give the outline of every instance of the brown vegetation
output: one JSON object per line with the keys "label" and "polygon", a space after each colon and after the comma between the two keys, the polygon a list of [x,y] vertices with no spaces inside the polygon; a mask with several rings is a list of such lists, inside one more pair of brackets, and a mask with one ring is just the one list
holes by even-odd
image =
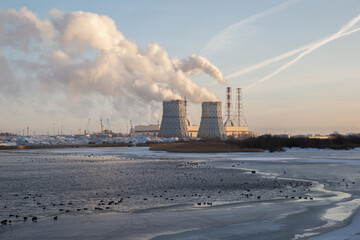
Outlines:
{"label": "brown vegetation", "polygon": [[243,140],[231,139],[225,142],[237,145],[241,148],[257,148],[270,151],[271,152],[279,151],[283,151],[287,148],[312,148],[323,149],[346,150],[360,147],[360,135],[353,135],[345,136],[337,134],[333,134],[327,139],[317,139],[305,137],[299,137],[283,138],[269,135],[265,135],[257,137],[248,138]]}
{"label": "brown vegetation", "polygon": [[154,143],[150,144],[150,150],[157,151],[177,152],[186,153],[210,153],[233,152],[260,152],[263,150],[252,148],[243,148],[238,145],[224,142],[220,141],[192,141],[188,142],[184,142],[164,143]]}

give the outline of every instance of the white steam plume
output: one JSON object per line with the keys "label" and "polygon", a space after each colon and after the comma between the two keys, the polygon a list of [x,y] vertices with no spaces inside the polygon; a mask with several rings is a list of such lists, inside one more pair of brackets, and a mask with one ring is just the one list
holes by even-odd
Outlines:
{"label": "white steam plume", "polygon": [[203,72],[207,73],[215,78],[219,83],[224,84],[226,83],[221,71],[215,66],[207,59],[203,57],[194,55],[193,53],[189,58],[190,59],[184,59],[180,61],[179,62],[178,68],[182,70],[186,75],[192,76],[197,75]]}
{"label": "white steam plume", "polygon": [[309,46],[305,51],[300,54],[295,58],[285,64],[272,73],[263,78],[248,86],[244,88],[244,91],[246,91],[253,87],[254,87],[259,84],[266,81],[297,62],[298,61],[303,57],[309,54],[317,49],[322,46],[332,41],[337,39],[343,35],[341,34],[347,33],[345,32],[354,26],[354,25],[360,21],[360,14],[359,14],[348,22],[347,24],[340,28],[340,30],[326,38]]}
{"label": "white steam plume", "polygon": [[[217,99],[214,93],[194,83],[189,77],[201,73],[207,73],[221,83],[225,83],[221,71],[208,60],[200,56],[190,55],[188,59],[180,60],[176,58],[171,59],[165,49],[155,43],[142,48],[128,39],[120,32],[112,19],[106,16],[85,12],[72,12],[64,14],[58,10],[51,10],[52,19],[40,20],[37,15],[23,7],[19,11],[11,10],[4,11],[0,9],[0,46],[11,48],[22,56],[31,53],[29,57],[22,59],[32,68],[20,69],[20,71],[31,71],[30,75],[39,80],[43,90],[50,91],[54,89],[63,91],[71,97],[80,94],[85,95],[95,93],[116,99],[131,98],[141,99],[146,102],[152,100],[156,101],[178,99],[183,96],[194,102],[211,101]],[[21,66],[13,59],[13,69]],[[16,78],[12,81],[22,81]],[[4,80],[0,79],[0,83]]]}

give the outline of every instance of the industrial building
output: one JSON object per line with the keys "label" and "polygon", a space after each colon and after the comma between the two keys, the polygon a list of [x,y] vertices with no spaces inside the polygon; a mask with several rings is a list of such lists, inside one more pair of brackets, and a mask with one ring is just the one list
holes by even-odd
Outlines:
{"label": "industrial building", "polygon": [[[153,124],[151,125],[138,125],[134,127],[134,136],[143,135],[154,136],[158,136],[159,134],[160,126],[162,125],[158,124]],[[199,125],[187,125],[188,133],[190,138],[196,138],[199,130]]]}
{"label": "industrial building", "polygon": [[231,136],[235,138],[244,137],[249,136],[250,134],[250,133],[247,126],[224,126],[225,130],[226,136],[230,137]]}
{"label": "industrial building", "polygon": [[135,136],[142,135],[154,136],[158,136],[160,128],[160,124],[154,124],[150,125],[138,125],[134,127],[133,135]]}
{"label": "industrial building", "polygon": [[[160,128],[160,124],[154,124],[152,125],[138,125],[134,127],[134,136],[143,135],[154,136],[158,136]],[[235,138],[248,136],[250,133],[247,126],[225,126],[224,128],[226,136],[230,137],[231,136]],[[199,125],[188,125],[187,127],[190,139],[191,138],[197,138],[197,136],[199,129]]]}
{"label": "industrial building", "polygon": [[227,87],[226,120],[224,124],[223,123],[221,102],[206,102],[202,103],[202,113],[200,126],[198,125],[192,125],[188,119],[187,114],[187,100],[181,100],[163,101],[163,114],[161,124],[143,125],[136,125],[131,131],[133,136],[144,135],[164,137],[195,138],[217,138],[232,137],[236,138],[249,136],[250,134],[247,126],[241,126],[241,118],[242,120],[241,111],[242,106],[241,99],[241,89],[237,87],[237,109],[234,121],[231,112],[232,107],[231,100],[231,87]]}

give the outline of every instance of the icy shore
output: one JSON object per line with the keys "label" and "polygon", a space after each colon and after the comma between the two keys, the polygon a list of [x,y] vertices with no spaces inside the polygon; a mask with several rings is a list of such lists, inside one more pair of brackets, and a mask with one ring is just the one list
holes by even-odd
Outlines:
{"label": "icy shore", "polygon": [[178,138],[165,138],[155,137],[143,135],[139,135],[135,137],[112,137],[96,135],[87,136],[83,135],[78,135],[74,136],[70,135],[59,135],[55,136],[16,136],[3,138],[0,142],[0,146],[36,146],[59,145],[87,145],[91,144],[114,143],[129,143],[135,145],[150,142],[175,142],[179,140]]}

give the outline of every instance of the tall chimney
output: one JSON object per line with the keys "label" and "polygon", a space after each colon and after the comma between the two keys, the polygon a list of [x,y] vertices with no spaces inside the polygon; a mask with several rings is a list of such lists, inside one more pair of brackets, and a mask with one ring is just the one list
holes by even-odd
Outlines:
{"label": "tall chimney", "polygon": [[227,111],[227,118],[225,122],[224,126],[234,126],[233,122],[231,118],[231,87],[227,87],[227,107],[226,105]]}
{"label": "tall chimney", "polygon": [[237,88],[237,122],[238,126],[241,126],[241,103],[242,105],[241,100],[242,100],[241,97],[241,88]]}

